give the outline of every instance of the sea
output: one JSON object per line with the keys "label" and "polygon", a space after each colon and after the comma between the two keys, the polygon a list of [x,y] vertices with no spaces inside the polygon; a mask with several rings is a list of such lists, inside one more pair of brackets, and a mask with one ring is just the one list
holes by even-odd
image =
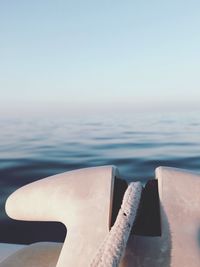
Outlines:
{"label": "sea", "polygon": [[39,241],[53,241],[60,242],[64,240],[66,233],[66,229],[62,224],[55,222],[33,222],[13,221],[5,214],[4,207],[6,198],[19,187],[42,178],[67,171],[88,167],[107,165],[116,165],[120,172],[121,177],[128,181],[139,180],[144,183],[149,179],[154,178],[155,169],[159,166],[167,166],[186,169],[200,173],[200,111],[191,112],[143,112],[139,113],[131,112],[120,114],[114,113],[110,115],[102,114],[95,114],[74,116],[67,114],[60,116],[0,116],[0,238],[0,242],[28,244]]}

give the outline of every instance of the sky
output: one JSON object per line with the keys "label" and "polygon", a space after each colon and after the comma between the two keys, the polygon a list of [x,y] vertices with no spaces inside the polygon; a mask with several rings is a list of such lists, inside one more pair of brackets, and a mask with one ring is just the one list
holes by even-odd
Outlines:
{"label": "sky", "polygon": [[88,108],[99,108],[99,110],[109,107],[113,109],[118,107],[122,108],[133,107],[140,109],[147,109],[153,107],[171,109],[175,107],[185,109],[198,108],[200,99],[200,0],[170,0],[166,1],[154,0],[114,0],[88,0],[84,1],[38,0],[31,1],[23,0],[0,0],[0,112],[11,112],[46,109],[51,110],[65,107],[80,110]]}

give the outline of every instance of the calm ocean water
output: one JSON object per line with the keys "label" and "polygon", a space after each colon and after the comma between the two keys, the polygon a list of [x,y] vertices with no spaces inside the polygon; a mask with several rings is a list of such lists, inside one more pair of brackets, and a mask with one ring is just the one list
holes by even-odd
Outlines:
{"label": "calm ocean water", "polygon": [[96,166],[111,164],[118,166],[122,177],[128,180],[137,179],[144,181],[150,178],[154,177],[154,171],[156,167],[162,165],[188,169],[200,173],[200,112],[192,113],[166,113],[160,114],[156,113],[124,114],[119,115],[115,114],[108,116],[95,115],[87,117],[73,116],[59,117],[11,118],[0,118],[0,165],[1,203],[0,242],[18,242],[26,243],[41,240],[63,240],[64,236],[64,231],[63,226],[54,223],[47,224],[37,222],[37,228],[34,223],[23,223],[25,222],[14,223],[8,219],[4,212],[4,205],[6,197],[17,188],[32,181],[51,175],[66,171],[85,167]]}

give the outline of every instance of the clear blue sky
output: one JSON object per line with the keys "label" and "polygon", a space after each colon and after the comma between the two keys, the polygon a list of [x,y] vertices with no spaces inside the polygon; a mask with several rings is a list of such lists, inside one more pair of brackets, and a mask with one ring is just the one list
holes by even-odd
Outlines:
{"label": "clear blue sky", "polygon": [[127,0],[121,1],[117,0],[85,1],[36,0],[32,1],[23,0],[0,0],[0,111],[35,108],[43,105],[48,107],[67,106],[72,106],[77,109],[86,106],[132,106],[139,107],[164,105],[169,109],[174,105],[191,108],[200,104],[200,0],[170,0],[166,1],[154,0]]}

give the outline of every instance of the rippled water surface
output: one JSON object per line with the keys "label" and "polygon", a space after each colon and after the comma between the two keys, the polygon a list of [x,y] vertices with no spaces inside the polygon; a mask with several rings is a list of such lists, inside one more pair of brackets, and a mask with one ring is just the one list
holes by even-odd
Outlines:
{"label": "rippled water surface", "polygon": [[[118,166],[122,177],[128,180],[133,179],[138,179],[145,181],[150,178],[154,177],[154,171],[156,167],[161,165],[189,169],[200,173],[200,113],[181,113],[149,114],[145,113],[102,116],[98,115],[94,116],[55,117],[11,118],[0,118],[0,172],[1,194],[1,227],[3,234],[0,241],[19,242],[19,236],[16,239],[8,238],[8,232],[16,232],[16,228],[4,213],[4,203],[7,196],[13,191],[20,186],[43,177],[66,171],[85,167],[96,166],[111,164]],[[62,228],[56,238],[52,237],[51,239],[62,240]],[[19,224],[19,232],[24,228],[23,224]]]}

